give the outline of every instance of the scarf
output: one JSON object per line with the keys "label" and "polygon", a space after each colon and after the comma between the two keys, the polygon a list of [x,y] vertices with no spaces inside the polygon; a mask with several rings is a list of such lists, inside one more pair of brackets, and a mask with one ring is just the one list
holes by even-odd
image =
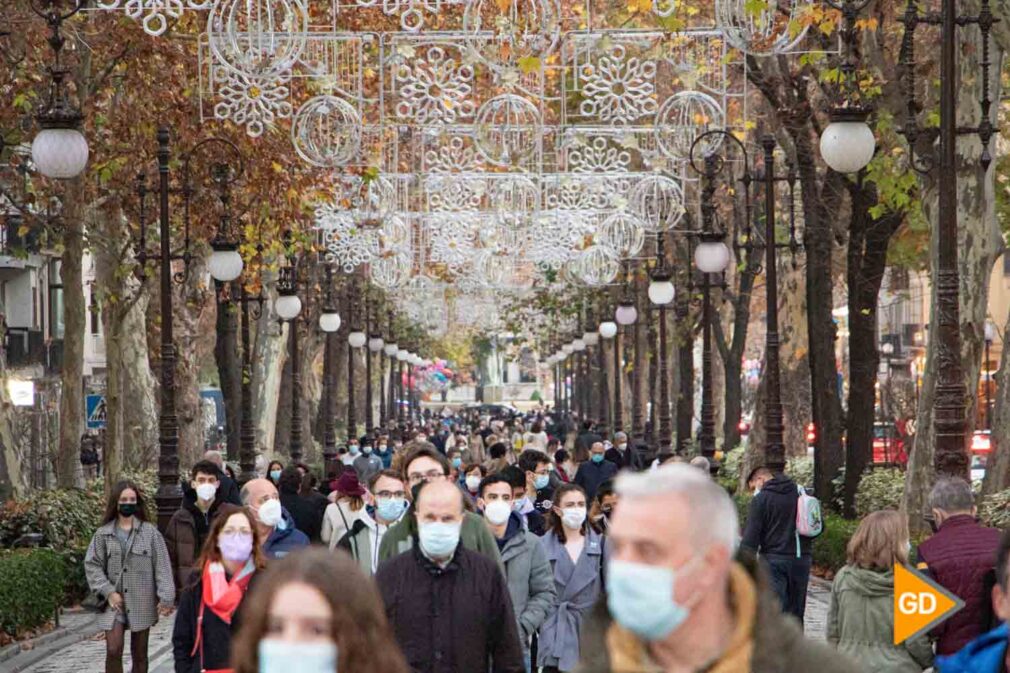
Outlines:
{"label": "scarf", "polygon": [[234,614],[240,604],[255,571],[254,561],[250,557],[242,569],[229,581],[226,576],[225,567],[220,563],[209,563],[205,565],[203,572],[202,602],[224,622],[230,625]]}
{"label": "scarf", "polygon": [[[730,593],[734,611],[735,625],[726,648],[720,658],[704,669],[706,673],[750,673],[753,650],[753,633],[757,604],[757,588],[745,569],[738,564],[733,564],[730,575]],[[647,644],[615,622],[607,632],[606,639],[613,673],[662,673],[663,669],[649,655]]]}

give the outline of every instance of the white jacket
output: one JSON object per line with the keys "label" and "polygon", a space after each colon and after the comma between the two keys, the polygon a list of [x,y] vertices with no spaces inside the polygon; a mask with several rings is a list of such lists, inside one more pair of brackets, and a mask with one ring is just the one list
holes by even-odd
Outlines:
{"label": "white jacket", "polygon": [[347,500],[343,500],[329,504],[324,513],[321,531],[321,540],[332,550],[351,527],[357,519],[367,516],[366,508],[363,504],[358,511],[352,511]]}

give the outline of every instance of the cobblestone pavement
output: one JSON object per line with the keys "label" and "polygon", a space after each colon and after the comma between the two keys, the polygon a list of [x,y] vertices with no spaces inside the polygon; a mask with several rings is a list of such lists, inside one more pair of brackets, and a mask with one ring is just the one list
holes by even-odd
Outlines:
{"label": "cobblestone pavement", "polygon": [[[88,639],[63,648],[30,667],[23,669],[23,673],[73,673],[99,671],[104,668],[105,640]],[[825,638],[826,621],[830,596],[830,584],[813,578],[809,587],[805,623],[806,634],[810,637],[821,640]],[[175,616],[162,620],[152,630],[149,651],[151,673],[172,673],[173,667],[171,648],[171,635]],[[129,643],[127,638],[127,653],[124,657],[124,671],[130,671]]]}
{"label": "cobblestone pavement", "polygon": [[[104,639],[91,638],[68,646],[34,665],[24,669],[22,673],[83,673],[103,670],[104,666],[106,645]],[[155,673],[171,673],[173,666],[171,647],[171,636],[174,620],[174,616],[161,620],[152,630],[149,645],[150,672]],[[129,638],[127,638],[124,659],[124,671],[131,671]]]}

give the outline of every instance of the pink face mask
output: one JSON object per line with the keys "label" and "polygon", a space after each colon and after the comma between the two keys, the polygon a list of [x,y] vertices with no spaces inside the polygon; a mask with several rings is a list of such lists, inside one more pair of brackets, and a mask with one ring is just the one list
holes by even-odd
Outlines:
{"label": "pink face mask", "polygon": [[242,562],[248,560],[252,552],[253,538],[251,534],[241,533],[230,533],[221,535],[218,540],[218,546],[224,559],[233,562]]}

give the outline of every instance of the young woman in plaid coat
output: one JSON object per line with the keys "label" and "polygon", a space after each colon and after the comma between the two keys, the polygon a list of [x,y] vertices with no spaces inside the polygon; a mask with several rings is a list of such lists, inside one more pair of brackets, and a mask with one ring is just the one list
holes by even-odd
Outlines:
{"label": "young woman in plaid coat", "polygon": [[136,484],[124,481],[117,484],[110,495],[102,525],[93,536],[85,558],[85,571],[90,588],[109,603],[99,620],[99,626],[105,630],[107,647],[105,673],[123,673],[122,661],[126,630],[131,634],[132,673],[148,673],[148,641],[150,630],[160,616],[166,616],[172,612],[175,599],[175,590],[170,558],[165,541],[155,525],[146,520],[144,496]]}

